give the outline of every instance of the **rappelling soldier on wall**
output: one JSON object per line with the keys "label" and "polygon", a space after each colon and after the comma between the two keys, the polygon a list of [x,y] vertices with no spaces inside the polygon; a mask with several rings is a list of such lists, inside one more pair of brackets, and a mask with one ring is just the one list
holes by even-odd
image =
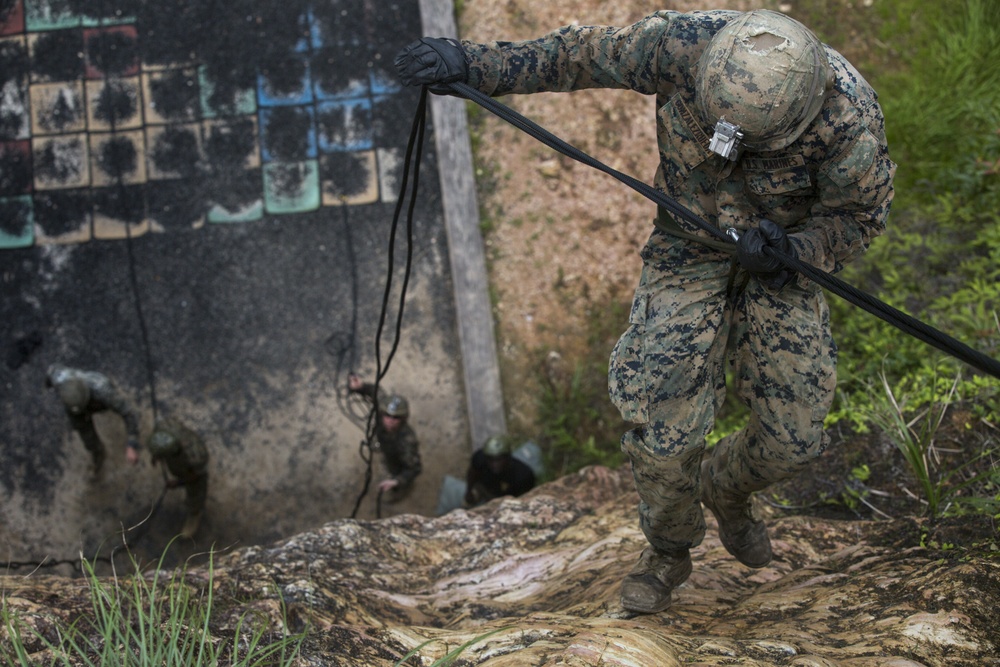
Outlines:
{"label": "rappelling soldier on wall", "polygon": [[[410,415],[408,401],[400,395],[386,393],[379,388],[378,413],[376,417],[374,435],[375,439],[374,448],[381,453],[384,466],[389,475],[378,483],[379,494],[385,494],[385,502],[394,503],[403,499],[411,489],[414,481],[422,471],[417,435],[407,421]],[[370,403],[375,401],[375,385],[363,382],[357,375],[351,374],[348,379],[348,388],[350,392],[364,396]]]}
{"label": "rappelling soldier on wall", "polygon": [[189,539],[193,538],[199,527],[207,500],[208,474],[207,468],[208,453],[203,440],[198,434],[175,419],[166,418],[157,422],[147,444],[154,464],[163,461],[171,477],[167,479],[168,488],[184,487],[186,492],[185,505],[187,514],[180,536]]}
{"label": "rappelling soldier on wall", "polygon": [[64,407],[72,428],[79,436],[92,458],[95,474],[101,470],[106,456],[106,447],[94,425],[93,418],[95,414],[109,412],[116,414],[124,421],[127,435],[125,454],[126,460],[133,465],[139,461],[139,426],[135,413],[122,392],[104,375],[98,372],[75,369],[54,363],[47,369],[46,386],[55,389]]}

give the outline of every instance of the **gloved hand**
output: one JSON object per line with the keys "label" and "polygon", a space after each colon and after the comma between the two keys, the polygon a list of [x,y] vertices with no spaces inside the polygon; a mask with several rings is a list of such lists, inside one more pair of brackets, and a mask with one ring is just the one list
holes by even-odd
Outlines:
{"label": "gloved hand", "polygon": [[797,258],[797,252],[785,230],[769,219],[762,219],[757,228],[751,228],[742,234],[737,243],[737,256],[740,263],[749,273],[756,275],[772,288],[779,289],[789,282],[794,276],[794,271],[788,269],[777,259],[765,253],[765,248],[770,247],[785,255]]}
{"label": "gloved hand", "polygon": [[394,63],[402,85],[415,86],[427,85],[432,92],[443,94],[450,92],[450,88],[444,84],[467,81],[468,69],[464,50],[458,41],[450,38],[432,38],[424,37],[403,48],[395,58]]}

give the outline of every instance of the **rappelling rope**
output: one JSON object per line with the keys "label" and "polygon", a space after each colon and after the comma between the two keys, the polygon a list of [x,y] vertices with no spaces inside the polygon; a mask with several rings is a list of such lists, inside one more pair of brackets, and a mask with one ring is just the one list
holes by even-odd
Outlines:
{"label": "rappelling rope", "polygon": [[[783,253],[771,247],[765,247],[764,252],[828,290],[906,333],[985,373],[1000,378],[1000,362],[954,338],[862,291],[826,272],[794,257]],[[734,246],[734,242],[723,230],[708,223],[664,193],[633,177],[611,168],[573,146],[496,100],[464,83],[456,82],[448,85],[455,94],[473,101],[558,152],[612,176],[635,190],[673,215],[680,224],[686,222],[709,234],[719,241]]]}
{"label": "rappelling rope", "polygon": [[[389,235],[387,276],[375,341],[376,372],[372,405],[368,415],[365,441],[360,444],[361,455],[366,464],[366,470],[363,488],[356,501],[351,517],[355,519],[363,498],[367,495],[372,477],[372,443],[375,438],[375,428],[379,410],[378,406],[380,382],[387,373],[400,341],[405,300],[412,266],[413,232],[413,218],[419,181],[419,172],[426,128],[427,90],[422,89],[420,98],[407,145],[402,172],[399,196],[396,203]],[[412,187],[409,193],[406,221],[406,260],[396,316],[392,346],[384,362],[381,356],[381,341],[388,314],[390,297],[395,270],[394,261],[397,231],[409,180],[411,165],[413,173]],[[377,517],[381,515],[381,492],[377,504]]]}

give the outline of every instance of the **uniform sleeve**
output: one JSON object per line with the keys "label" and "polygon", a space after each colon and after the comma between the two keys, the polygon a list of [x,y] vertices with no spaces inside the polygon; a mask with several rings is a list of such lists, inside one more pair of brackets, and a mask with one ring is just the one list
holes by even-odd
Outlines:
{"label": "uniform sleeve", "polygon": [[526,464],[514,458],[512,462],[512,477],[510,491],[511,495],[515,496],[520,496],[534,488],[535,484],[535,478],[533,470]]}
{"label": "uniform sleeve", "polygon": [[884,131],[884,118],[877,102],[873,99],[863,108],[845,114],[836,122],[843,128],[852,128],[841,133],[849,138],[832,144],[831,158],[824,163],[817,174],[819,201],[811,208],[809,218],[791,235],[800,259],[829,273],[836,273],[867,250],[872,240],[884,232],[893,196],[893,180],[896,164],[890,159]]}
{"label": "uniform sleeve", "polygon": [[186,468],[190,476],[200,476],[207,470],[208,452],[204,440],[196,432],[184,425],[177,424],[176,432],[181,444]]}
{"label": "uniform sleeve", "polygon": [[463,41],[469,65],[469,85],[491,96],[513,93],[562,92],[591,88],[610,88],[629,89],[648,94],[655,94],[660,73],[654,64],[660,60],[659,55],[674,12],[658,12],[628,27],[568,25],[532,41],[479,43]]}
{"label": "uniform sleeve", "polygon": [[208,453],[203,439],[196,434],[192,434],[184,446],[190,468],[194,472],[198,474],[204,473],[207,468],[208,458]]}
{"label": "uniform sleeve", "polygon": [[[367,399],[370,403],[374,403],[374,398],[376,393],[376,389],[374,383],[365,383],[357,390],[353,390],[353,393],[357,393]],[[380,406],[384,404],[387,398],[385,391],[380,386],[378,393]]]}
{"label": "uniform sleeve", "polygon": [[401,443],[400,460],[403,468],[394,477],[399,483],[401,487],[408,487],[422,471],[422,467],[419,452],[419,444],[416,435],[411,428]]}
{"label": "uniform sleeve", "polygon": [[126,425],[129,441],[138,444],[139,431],[138,420],[129,402],[122,392],[113,385],[109,379],[103,376],[98,376],[94,379],[89,379],[88,384],[91,392],[92,400],[96,400],[121,416]]}

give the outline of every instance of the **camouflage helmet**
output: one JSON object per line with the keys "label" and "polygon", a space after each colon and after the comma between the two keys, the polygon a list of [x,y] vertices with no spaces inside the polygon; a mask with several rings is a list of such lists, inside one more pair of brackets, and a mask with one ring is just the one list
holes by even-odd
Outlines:
{"label": "camouflage helmet", "polygon": [[404,418],[408,417],[409,413],[409,408],[407,400],[403,397],[398,395],[390,395],[386,401],[384,411],[385,414],[393,417]]}
{"label": "camouflage helmet", "polygon": [[171,433],[164,430],[157,429],[151,434],[148,444],[149,449],[153,457],[161,457],[170,456],[176,453],[180,447],[180,441]]}
{"label": "camouflage helmet", "polygon": [[72,412],[79,413],[85,409],[90,400],[90,390],[86,383],[79,379],[75,378],[70,378],[58,384],[57,389],[60,398],[66,407]]}
{"label": "camouflage helmet", "polygon": [[510,454],[511,450],[509,443],[502,437],[494,435],[487,439],[487,440],[483,446],[482,450],[486,455],[495,457]]}
{"label": "camouflage helmet", "polygon": [[832,85],[833,73],[821,42],[807,27],[787,16],[770,10],[755,10],[744,14],[730,22],[714,36],[699,60],[695,85],[697,106],[706,124],[713,128],[720,119],[739,127],[743,135],[742,145],[755,152],[780,150],[795,141],[819,113],[827,91]]}

